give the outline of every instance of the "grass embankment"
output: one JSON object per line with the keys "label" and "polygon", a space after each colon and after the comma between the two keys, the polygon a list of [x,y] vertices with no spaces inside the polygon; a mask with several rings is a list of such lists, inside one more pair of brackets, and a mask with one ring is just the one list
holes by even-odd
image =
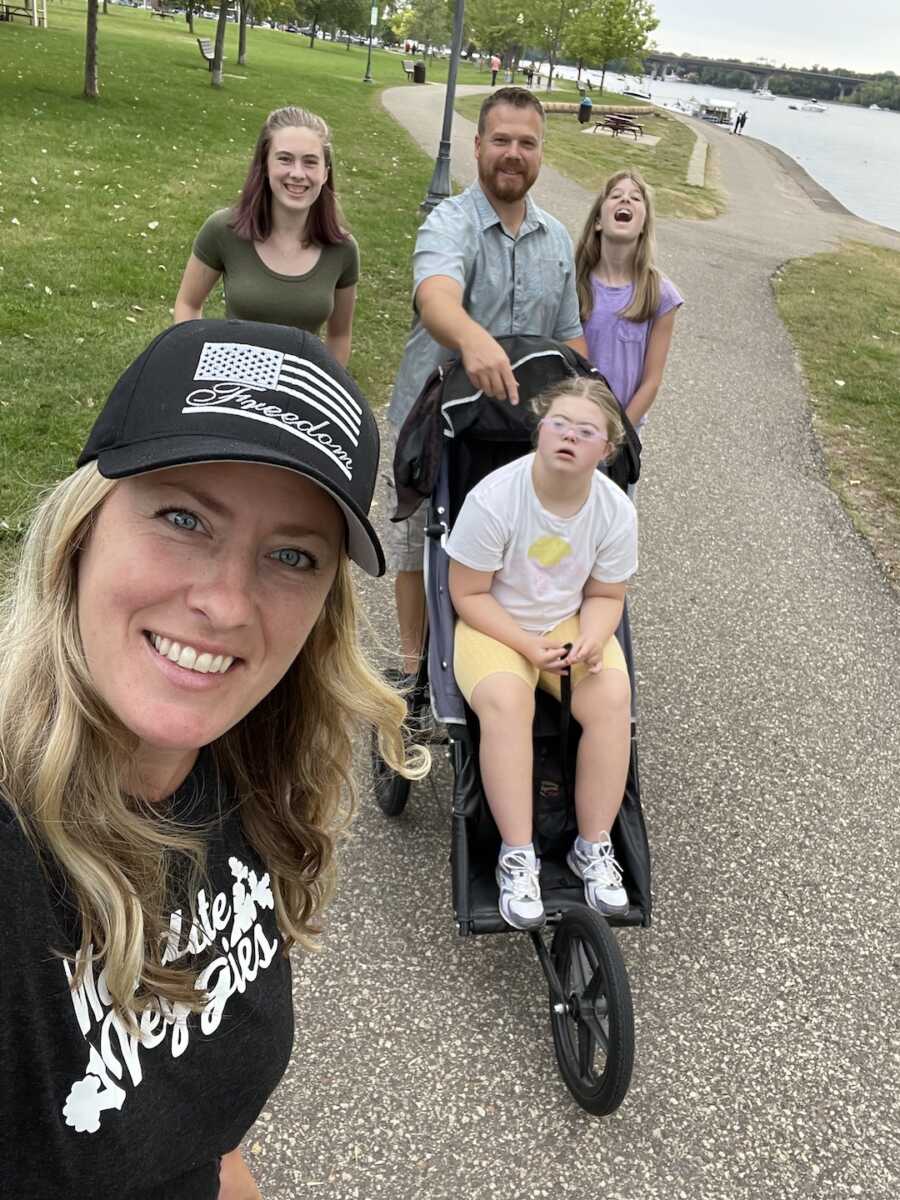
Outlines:
{"label": "grass embankment", "polygon": [[832,483],[896,584],[900,585],[900,254],[861,243],[852,243],[840,251],[792,261],[774,276],[774,284],[779,310],[797,348],[810,391],[816,430],[824,449]]}
{"label": "grass embankment", "polygon": [[[46,32],[17,23],[4,28],[0,71],[0,349],[0,540],[18,528],[39,487],[66,473],[115,377],[169,320],[180,276],[198,227],[211,211],[232,202],[243,180],[257,132],[269,110],[292,101],[320,112],[332,125],[336,155],[335,176],[350,226],[361,245],[362,271],[351,368],[374,403],[385,401],[410,321],[410,257],[432,164],[378,104],[378,87],[364,84],[366,49],[318,41],[312,51],[304,38],[264,29],[248,31],[248,65],[236,66],[236,27],[227,28],[225,88],[215,91],[194,39],[183,22],[152,21],[149,12],[114,6],[99,22],[101,98],[95,103],[81,100],[85,16],[83,4],[51,8]],[[372,70],[378,86],[405,84],[400,55],[375,51]],[[446,76],[447,61],[428,60],[429,78]],[[209,316],[223,315],[220,291],[206,307]],[[213,37],[214,22],[198,20],[196,34]],[[460,78],[476,83],[484,76],[465,64]]]}
{"label": "grass embankment", "polygon": [[[632,138],[591,133],[592,125],[581,126],[573,113],[548,113],[544,159],[561,172],[591,191],[598,191],[606,177],[619,169],[636,168],[653,188],[658,216],[666,217],[703,218],[716,216],[725,206],[721,193],[714,186],[692,187],[685,182],[695,137],[687,125],[665,114],[643,115],[639,118],[646,135],[660,139],[655,145],[635,143]],[[578,102],[579,95],[574,85],[562,80],[549,95],[542,90],[535,90],[541,100]],[[605,91],[592,97],[595,106],[613,104],[622,112],[635,105],[633,99]],[[480,100],[477,96],[459,99],[456,106],[459,112],[471,120],[477,119]]]}

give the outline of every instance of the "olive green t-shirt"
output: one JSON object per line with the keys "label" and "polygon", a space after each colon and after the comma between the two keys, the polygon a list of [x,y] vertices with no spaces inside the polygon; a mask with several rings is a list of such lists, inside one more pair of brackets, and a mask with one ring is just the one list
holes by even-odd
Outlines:
{"label": "olive green t-shirt", "polygon": [[357,243],[351,236],[345,242],[321,247],[320,257],[311,270],[301,275],[285,275],[274,271],[264,264],[251,241],[238,237],[228,223],[232,216],[232,209],[222,209],[211,215],[200,229],[193,246],[193,254],[210,268],[223,273],[227,317],[292,326],[317,334],[333,312],[335,290],[353,286],[359,279],[359,255]]}

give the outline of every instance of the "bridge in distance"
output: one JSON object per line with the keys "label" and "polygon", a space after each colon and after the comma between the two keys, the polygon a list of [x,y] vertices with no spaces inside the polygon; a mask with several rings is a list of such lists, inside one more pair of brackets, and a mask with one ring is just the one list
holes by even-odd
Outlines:
{"label": "bridge in distance", "polygon": [[694,69],[711,66],[731,70],[740,70],[755,77],[755,90],[769,87],[770,78],[778,76],[799,78],[819,83],[825,80],[840,84],[840,98],[868,80],[864,77],[841,75],[823,74],[818,72],[779,68],[764,64],[727,60],[721,60],[664,53],[652,53],[644,57],[645,69],[654,78],[663,79],[667,71],[679,67]]}

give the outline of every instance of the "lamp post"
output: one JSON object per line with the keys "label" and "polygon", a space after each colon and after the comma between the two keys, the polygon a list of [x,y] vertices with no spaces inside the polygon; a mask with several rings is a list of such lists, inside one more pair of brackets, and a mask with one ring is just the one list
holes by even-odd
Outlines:
{"label": "lamp post", "polygon": [[460,56],[463,33],[464,0],[455,0],[453,32],[447,82],[441,139],[433,173],[426,195],[421,205],[422,210],[430,211],[451,194],[450,159],[451,135],[457,73]]}
{"label": "lamp post", "polygon": [[370,23],[368,41],[368,51],[366,71],[363,82],[370,83],[374,82],[371,72],[372,52],[372,48],[374,29],[377,23],[379,15],[379,10],[378,5],[372,5],[370,13]]}

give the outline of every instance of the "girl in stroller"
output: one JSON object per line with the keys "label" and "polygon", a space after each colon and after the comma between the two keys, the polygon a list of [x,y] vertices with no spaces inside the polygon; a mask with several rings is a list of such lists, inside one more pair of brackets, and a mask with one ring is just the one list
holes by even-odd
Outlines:
{"label": "girl in stroller", "polygon": [[502,839],[497,869],[500,914],[513,928],[535,929],[545,922],[537,860],[532,841],[532,726],[536,685],[560,697],[560,675],[572,673],[572,711],[582,728],[576,768],[575,803],[579,834],[567,856],[568,867],[583,881],[587,905],[608,916],[627,912],[628,902],[609,836],[623,793],[629,764],[630,688],[625,660],[614,633],[621,619],[626,586],[637,565],[637,525],[634,506],[596,467],[614,455],[624,435],[619,405],[606,385],[597,380],[577,378],[555,386],[532,401],[539,420],[535,451],[487,475],[467,496],[447,542],[450,592],[458,617],[454,656],[455,680],[481,723],[480,762],[484,791]]}

